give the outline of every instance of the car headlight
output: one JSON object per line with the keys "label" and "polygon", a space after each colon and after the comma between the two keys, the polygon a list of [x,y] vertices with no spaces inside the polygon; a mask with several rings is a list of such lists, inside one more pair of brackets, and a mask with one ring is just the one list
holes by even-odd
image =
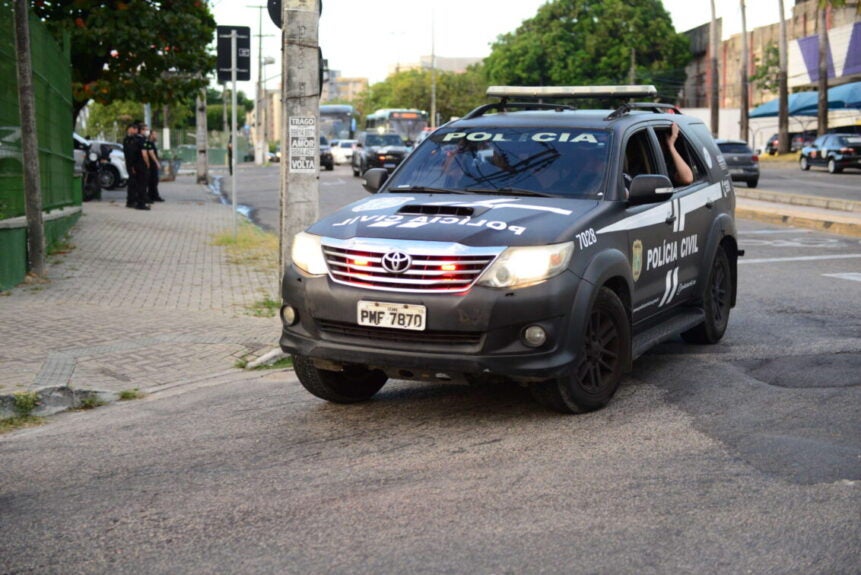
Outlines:
{"label": "car headlight", "polygon": [[523,287],[543,281],[561,273],[567,267],[574,249],[573,242],[566,242],[559,244],[545,246],[523,247],[513,247],[506,249],[482,275],[477,284],[489,287],[502,288]]}
{"label": "car headlight", "polygon": [[304,232],[299,232],[294,238],[291,254],[292,260],[294,265],[305,272],[312,275],[322,275],[326,274],[328,270],[324,259],[320,236],[315,235]]}

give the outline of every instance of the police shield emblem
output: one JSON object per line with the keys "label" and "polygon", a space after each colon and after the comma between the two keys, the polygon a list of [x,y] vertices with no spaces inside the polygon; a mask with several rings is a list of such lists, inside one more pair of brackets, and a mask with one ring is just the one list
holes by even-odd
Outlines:
{"label": "police shield emblem", "polygon": [[642,267],[642,256],[643,246],[641,240],[637,240],[633,242],[632,251],[632,271],[633,279],[636,283],[640,276]]}

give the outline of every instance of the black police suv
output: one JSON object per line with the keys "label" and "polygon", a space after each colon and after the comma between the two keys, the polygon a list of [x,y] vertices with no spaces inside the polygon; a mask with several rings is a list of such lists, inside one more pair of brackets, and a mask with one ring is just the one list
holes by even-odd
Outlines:
{"label": "black police suv", "polygon": [[357,145],[351,160],[351,165],[354,176],[361,176],[370,168],[384,168],[391,173],[402,161],[410,151],[399,134],[393,133],[380,134],[371,132],[359,134]]}
{"label": "black police suv", "polygon": [[[654,87],[625,86],[600,88],[490,88],[487,94],[501,98],[437,129],[390,175],[385,168],[368,170],[363,185],[374,194],[318,221],[293,239],[292,262],[283,279],[281,348],[292,355],[298,380],[314,395],[333,402],[348,403],[370,399],[390,378],[463,381],[506,380],[529,386],[538,402],[560,412],[585,412],[606,406],[633,360],[658,343],[679,334],[688,342],[715,343],[723,337],[736,296],[738,250],[734,217],[734,192],[727,166],[704,123],[664,104],[626,103],[614,110],[578,110],[561,99],[653,97]],[[680,158],[670,152],[674,123],[680,128],[673,144]]]}

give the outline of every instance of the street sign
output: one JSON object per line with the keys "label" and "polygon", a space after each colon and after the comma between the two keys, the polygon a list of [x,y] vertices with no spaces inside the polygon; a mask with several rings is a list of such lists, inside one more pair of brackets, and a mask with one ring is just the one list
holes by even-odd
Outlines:
{"label": "street sign", "polygon": [[236,45],[236,81],[251,81],[251,34],[250,27],[238,26],[217,26],[217,82],[226,83],[231,81],[231,34],[235,29],[237,38]]}
{"label": "street sign", "polygon": [[[272,21],[278,28],[282,28],[282,0],[268,0],[267,4],[268,12]],[[313,9],[314,0],[288,0],[288,9],[293,10],[306,10]],[[322,0],[319,0],[319,12],[322,13]]]}

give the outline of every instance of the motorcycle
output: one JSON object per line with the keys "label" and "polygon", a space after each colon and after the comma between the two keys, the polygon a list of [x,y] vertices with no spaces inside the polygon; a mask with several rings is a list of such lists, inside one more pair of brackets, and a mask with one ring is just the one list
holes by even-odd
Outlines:
{"label": "motorcycle", "polygon": [[82,199],[85,201],[90,201],[94,199],[100,199],[101,195],[101,186],[99,177],[100,169],[100,154],[91,147],[87,148],[83,163],[82,192]]}

